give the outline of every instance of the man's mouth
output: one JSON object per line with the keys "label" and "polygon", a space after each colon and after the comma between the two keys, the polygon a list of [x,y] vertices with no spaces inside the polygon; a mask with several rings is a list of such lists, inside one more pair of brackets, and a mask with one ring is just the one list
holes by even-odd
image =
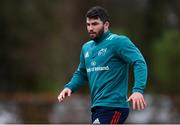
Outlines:
{"label": "man's mouth", "polygon": [[91,32],[88,34],[92,35],[97,34],[95,32]]}
{"label": "man's mouth", "polygon": [[89,33],[89,35],[96,35],[96,33]]}

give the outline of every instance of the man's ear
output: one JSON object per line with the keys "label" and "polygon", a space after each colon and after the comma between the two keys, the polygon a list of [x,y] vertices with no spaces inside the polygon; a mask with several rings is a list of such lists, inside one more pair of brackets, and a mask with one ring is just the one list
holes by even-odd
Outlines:
{"label": "man's ear", "polygon": [[106,30],[108,30],[110,25],[109,21],[106,21],[104,24],[105,31]]}

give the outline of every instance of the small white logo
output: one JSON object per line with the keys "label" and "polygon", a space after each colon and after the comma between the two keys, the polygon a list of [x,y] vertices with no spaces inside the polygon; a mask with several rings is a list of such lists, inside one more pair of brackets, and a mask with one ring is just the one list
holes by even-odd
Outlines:
{"label": "small white logo", "polygon": [[107,48],[102,48],[102,49],[98,51],[98,56],[104,56],[106,54],[107,50]]}
{"label": "small white logo", "polygon": [[89,53],[87,52],[86,51],[85,58],[88,58],[89,57]]}
{"label": "small white logo", "polygon": [[92,66],[95,66],[96,64],[95,60],[94,62],[93,60],[91,63]]}
{"label": "small white logo", "polygon": [[95,124],[100,124],[100,122],[98,118],[92,123]]}

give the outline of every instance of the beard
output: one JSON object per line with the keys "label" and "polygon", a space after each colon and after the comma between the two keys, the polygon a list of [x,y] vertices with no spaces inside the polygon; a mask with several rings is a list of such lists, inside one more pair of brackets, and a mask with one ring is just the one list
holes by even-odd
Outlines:
{"label": "beard", "polygon": [[104,32],[104,27],[102,28],[97,32],[90,32],[89,35],[90,39],[96,41],[99,39],[100,39]]}

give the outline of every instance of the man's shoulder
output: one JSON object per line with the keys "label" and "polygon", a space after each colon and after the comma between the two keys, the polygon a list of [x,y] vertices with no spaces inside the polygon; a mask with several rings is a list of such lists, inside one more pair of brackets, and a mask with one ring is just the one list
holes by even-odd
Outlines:
{"label": "man's shoulder", "polygon": [[95,42],[92,40],[90,40],[88,41],[83,44],[83,48],[86,47],[90,46]]}
{"label": "man's shoulder", "polygon": [[113,42],[110,43],[116,44],[123,43],[123,41],[127,41],[127,39],[129,39],[126,35],[122,35],[114,34],[113,33],[108,37],[105,39]]}
{"label": "man's shoulder", "polygon": [[85,45],[89,45],[95,42],[92,40],[90,40],[86,42]]}
{"label": "man's shoulder", "polygon": [[108,38],[107,36],[107,40],[113,40],[122,39],[126,39],[129,38],[125,35],[120,35],[112,33]]}
{"label": "man's shoulder", "polygon": [[91,49],[91,47],[94,42],[93,40],[90,40],[86,42],[82,45],[82,50],[85,51],[89,49],[90,47]]}

